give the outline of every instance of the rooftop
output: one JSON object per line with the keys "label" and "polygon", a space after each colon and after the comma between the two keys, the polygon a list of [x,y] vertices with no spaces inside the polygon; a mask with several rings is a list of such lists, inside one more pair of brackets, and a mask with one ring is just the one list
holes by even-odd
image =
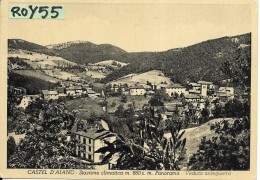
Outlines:
{"label": "rooftop", "polygon": [[184,97],[187,99],[200,99],[201,97],[199,95],[193,94],[189,94]]}
{"label": "rooftop", "polygon": [[192,83],[188,83],[194,87],[200,87],[201,85],[201,84],[190,82]]}
{"label": "rooftop", "polygon": [[90,89],[87,90],[88,94],[96,94],[96,92]]}
{"label": "rooftop", "polygon": [[42,90],[42,93],[45,95],[57,95],[58,93],[58,92],[54,90],[52,91],[46,90]]}
{"label": "rooftop", "polygon": [[67,88],[65,89],[67,90],[82,90],[82,87],[80,86],[71,86]]}
{"label": "rooftop", "polygon": [[213,82],[201,81],[196,82],[199,84],[213,84]]}
{"label": "rooftop", "polygon": [[75,134],[85,136],[83,137],[87,137],[93,139],[97,139],[104,135],[109,134],[110,132],[105,130],[100,132],[95,132],[98,130],[96,129],[88,129],[90,130],[85,131],[87,132],[83,131],[74,132]]}
{"label": "rooftop", "polygon": [[142,84],[136,84],[129,87],[131,89],[145,89],[152,88],[148,85]]}
{"label": "rooftop", "polygon": [[160,87],[169,88],[184,88],[181,84],[175,83],[173,84],[163,85]]}
{"label": "rooftop", "polygon": [[220,87],[219,90],[220,91],[233,90],[235,88],[231,87]]}

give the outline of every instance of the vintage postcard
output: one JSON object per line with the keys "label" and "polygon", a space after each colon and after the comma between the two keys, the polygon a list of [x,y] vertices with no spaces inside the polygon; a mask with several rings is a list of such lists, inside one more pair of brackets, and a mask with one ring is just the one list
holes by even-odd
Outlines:
{"label": "vintage postcard", "polygon": [[1,89],[0,112],[1,123],[0,170],[1,178],[117,179],[256,179],[257,89],[257,10],[258,2],[253,0],[122,0],[45,0],[1,0],[0,4],[1,10],[1,68],[0,85]]}

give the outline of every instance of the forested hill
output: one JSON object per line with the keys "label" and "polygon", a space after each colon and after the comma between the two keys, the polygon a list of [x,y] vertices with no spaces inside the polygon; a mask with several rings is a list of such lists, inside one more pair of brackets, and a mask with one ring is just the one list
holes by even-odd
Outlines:
{"label": "forested hill", "polygon": [[55,55],[55,54],[52,50],[47,48],[47,47],[37,44],[27,41],[20,39],[8,39],[8,48],[11,49],[20,49],[30,51],[41,53],[49,55]]}
{"label": "forested hill", "polygon": [[117,70],[108,75],[104,80],[105,83],[131,73],[141,73],[155,69],[162,70],[166,75],[170,77],[176,82],[182,82],[189,79],[193,81],[196,81],[201,79],[211,81],[219,80],[225,78],[220,69],[222,63],[228,60],[233,60],[237,53],[243,49],[243,51],[251,51],[251,39],[251,33],[246,34],[230,37],[225,37],[217,39],[209,40],[190,46],[183,48],[173,49],[161,52],[127,52],[118,47],[108,44],[103,44],[99,45],[85,41],[75,41],[46,46],[42,46],[37,44],[17,39],[12,39],[8,40],[9,48],[19,49],[23,49],[51,55],[57,55],[71,61],[82,64],[99,62],[101,61],[110,59],[128,63],[130,64]]}
{"label": "forested hill", "polygon": [[123,58],[129,60],[131,59],[131,63],[129,65],[122,68],[109,74],[104,80],[104,82],[108,82],[116,79],[125,75],[132,73],[139,73],[147,71],[154,69],[162,70],[165,74],[173,79],[173,81],[182,83],[187,80],[197,81],[201,79],[215,82],[214,81],[220,80],[226,78],[220,69],[223,62],[228,61],[234,60],[236,56],[240,53],[249,54],[245,52],[251,51],[251,33],[241,35],[232,37],[225,37],[217,39],[205,41],[197,44],[180,49],[175,49],[162,52],[146,53],[128,53],[125,57],[121,57],[121,62]]}
{"label": "forested hill", "polygon": [[80,64],[93,63],[99,62],[103,60],[114,59],[112,60],[117,60],[119,56],[120,56],[127,53],[127,52],[118,47],[108,44],[102,44],[98,45],[90,42],[84,41],[71,41],[73,42],[62,43],[53,45],[49,45],[48,48],[52,50],[59,56],[63,57],[63,58]]}

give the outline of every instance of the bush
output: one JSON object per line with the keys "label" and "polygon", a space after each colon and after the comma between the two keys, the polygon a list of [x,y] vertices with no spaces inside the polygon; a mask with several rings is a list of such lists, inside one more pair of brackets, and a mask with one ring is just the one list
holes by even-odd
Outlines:
{"label": "bush", "polygon": [[116,106],[116,102],[112,102],[111,106],[114,107]]}
{"label": "bush", "polygon": [[127,96],[126,95],[122,95],[121,98],[121,102],[126,103],[127,103]]}
{"label": "bush", "polygon": [[7,145],[7,157],[9,160],[11,155],[12,156],[15,152],[17,148],[14,138],[11,136],[8,138]]}
{"label": "bush", "polygon": [[188,164],[190,170],[248,170],[250,165],[250,123],[248,118],[246,117],[241,119],[237,119],[232,123],[228,123],[230,122],[224,120],[218,123],[216,123],[211,126],[211,130],[220,135],[207,140],[204,136],[199,146],[199,150],[191,157]]}

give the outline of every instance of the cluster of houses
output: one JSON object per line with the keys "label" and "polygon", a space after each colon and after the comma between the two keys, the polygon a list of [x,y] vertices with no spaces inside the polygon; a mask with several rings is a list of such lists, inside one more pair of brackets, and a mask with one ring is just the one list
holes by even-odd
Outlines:
{"label": "cluster of houses", "polygon": [[175,96],[176,94],[185,96],[185,98],[189,101],[197,101],[195,100],[200,99],[203,97],[213,97],[217,98],[217,97],[221,99],[226,100],[230,99],[234,97],[234,88],[232,87],[220,87],[216,92],[216,87],[213,83],[213,82],[202,81],[198,81],[197,83],[192,82],[188,82],[189,87],[188,89],[180,84],[176,83],[168,84],[153,84],[149,83],[145,84],[137,83],[131,85],[125,84],[117,84],[115,83],[111,84],[111,88],[114,92],[118,92],[120,88],[122,92],[122,93],[128,95],[134,95],[132,96],[140,95],[151,94],[155,93],[156,90],[161,90],[163,91],[171,97]]}
{"label": "cluster of houses", "polygon": [[54,90],[42,90],[42,97],[44,100],[48,100],[52,99],[54,100],[59,98],[60,97],[82,97],[86,96],[96,98],[94,97],[98,97],[102,94],[96,92],[91,88],[90,88],[89,84],[72,83],[72,84],[67,85],[63,85],[59,87],[58,87]]}
{"label": "cluster of houses", "polygon": [[[183,96],[186,102],[186,106],[182,104],[184,103],[179,100],[181,99],[169,102],[165,102],[164,105],[165,110],[166,110],[164,114],[165,118],[170,118],[173,114],[177,108],[180,113],[181,117],[185,118],[185,112],[190,108],[192,108],[188,106],[191,105],[194,110],[197,117],[200,117],[201,110],[205,108],[205,102],[208,101],[209,116],[213,116],[212,111],[210,110],[214,109],[216,102],[220,102],[225,103],[230,99],[234,98],[234,87],[221,87],[217,88],[212,82],[202,81],[195,82],[187,82],[188,88],[185,87],[180,84],[176,83],[168,84],[163,83],[161,84],[150,84],[152,83],[143,84],[137,83],[133,85],[123,84],[112,84],[111,89],[116,92],[121,89],[122,93],[134,96],[140,96],[145,94],[149,95],[155,93],[156,90],[162,90],[171,97],[179,96]],[[215,101],[218,99],[220,101]]]}
{"label": "cluster of houses", "polygon": [[[216,99],[222,100],[223,102],[234,97],[234,87],[221,87],[217,88],[212,82],[199,81],[197,82],[188,82],[189,88],[184,87],[180,84],[175,83],[169,84],[153,84],[149,83],[145,84],[138,83],[134,84],[111,84],[111,89],[115,92],[122,91],[123,94],[135,96],[139,96],[147,94],[153,94],[157,90],[162,90],[171,97],[173,97],[177,94],[184,97],[186,102],[190,102],[195,110],[194,115],[197,117],[201,116],[200,112],[205,106],[205,102],[207,99],[211,103]],[[22,95],[22,99],[18,107],[25,108],[32,102],[41,99],[46,100],[57,99],[60,97],[81,97],[85,96],[92,97],[100,97],[102,93],[98,93],[92,88],[88,84],[64,81],[59,86],[52,90],[42,90],[41,94],[35,95],[26,95],[26,89],[14,88],[11,90]],[[92,129],[77,131],[79,130],[72,130],[68,135],[68,141],[75,139],[79,142],[75,150],[76,156],[86,161],[96,163],[101,162],[105,155],[106,154],[96,153],[95,151],[100,148],[106,146],[103,139],[101,137],[109,134],[108,130],[100,132],[91,128]],[[161,114],[163,120],[173,117],[174,112],[178,109],[181,118],[185,118],[187,110],[190,108],[188,104],[184,105],[181,101],[173,101],[164,103],[165,112]],[[108,136],[107,141],[112,141],[116,140],[116,136]],[[109,163],[106,168],[110,169],[113,163]],[[209,116],[212,116],[211,110]],[[210,110],[211,105],[210,103],[209,110]]]}
{"label": "cluster of houses", "polygon": [[31,95],[26,95],[26,90],[23,94],[21,99],[20,102],[17,107],[23,108],[24,109],[28,107],[30,103],[40,100],[45,100],[47,101],[52,100],[56,100],[62,97],[71,97],[75,98],[80,97],[85,97],[96,98],[100,96],[101,96],[101,94],[96,92],[91,88],[90,88],[89,84],[71,83],[67,83],[69,84],[63,84],[60,86],[59,86],[52,90],[43,90],[42,89],[41,94]]}

